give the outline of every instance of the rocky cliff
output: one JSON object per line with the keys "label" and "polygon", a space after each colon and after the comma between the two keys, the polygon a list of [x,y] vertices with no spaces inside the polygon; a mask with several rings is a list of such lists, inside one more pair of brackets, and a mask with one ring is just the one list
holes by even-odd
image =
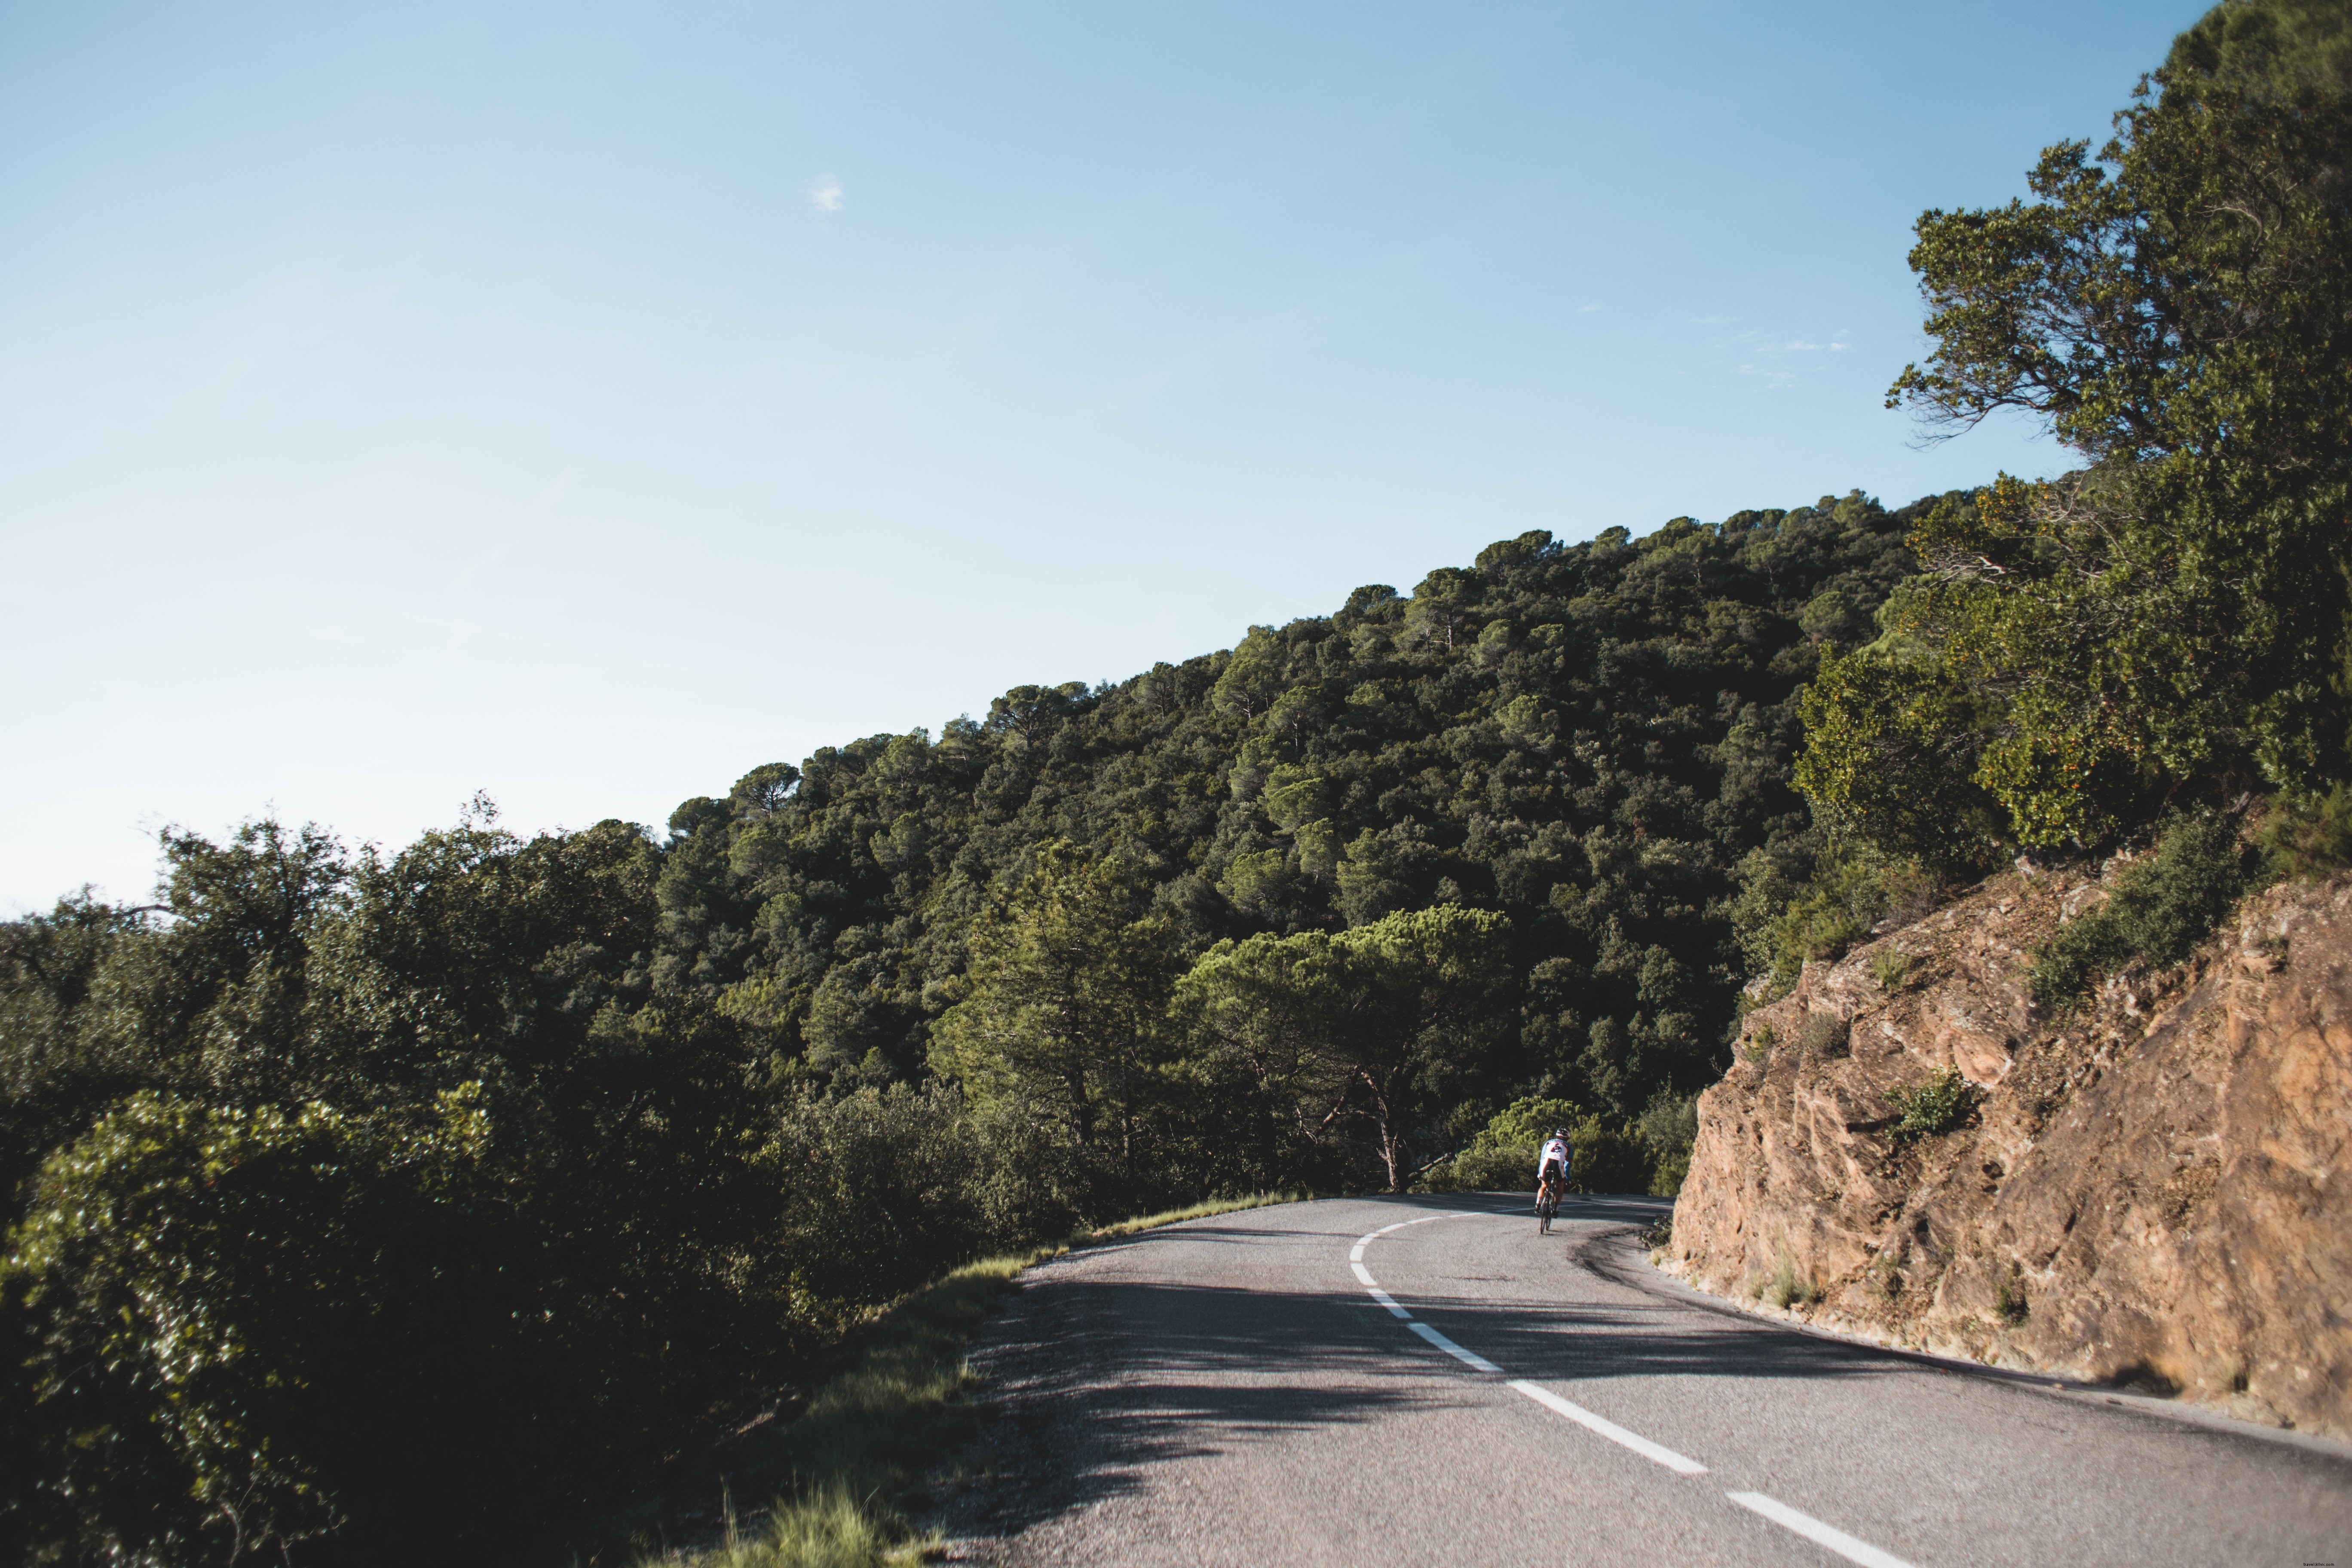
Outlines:
{"label": "rocky cliff", "polygon": [[[1803,974],[1794,993],[1744,1020],[1734,1068],[1700,1100],[1698,1141],[1660,1265],[1699,1286],[1895,1344],[2211,1402],[2246,1418],[2352,1436],[2352,880],[2279,887],[2259,895],[2186,966],[2114,976],[2095,996],[2057,1013],[2032,1005],[2025,979],[2032,953],[2059,925],[2105,896],[2096,874],[2039,871],[2021,864],[1927,918]],[[1940,1084],[1945,1117],[1913,1098]]]}

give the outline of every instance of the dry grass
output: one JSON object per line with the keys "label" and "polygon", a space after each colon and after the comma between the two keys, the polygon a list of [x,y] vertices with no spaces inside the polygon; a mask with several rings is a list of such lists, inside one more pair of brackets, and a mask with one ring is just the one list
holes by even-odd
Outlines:
{"label": "dry grass", "polygon": [[1792,1259],[1783,1252],[1774,1273],[1757,1281],[1754,1294],[1775,1307],[1789,1309],[1809,1305],[1822,1299],[1823,1292],[1811,1279],[1799,1273]]}
{"label": "dry grass", "polygon": [[1075,1247],[1121,1237],[1145,1230],[1189,1220],[1265,1206],[1302,1201],[1309,1195],[1297,1191],[1265,1192],[1230,1198],[1212,1199],[1182,1208],[1169,1210],[1113,1224],[1073,1237],[1068,1246]]}

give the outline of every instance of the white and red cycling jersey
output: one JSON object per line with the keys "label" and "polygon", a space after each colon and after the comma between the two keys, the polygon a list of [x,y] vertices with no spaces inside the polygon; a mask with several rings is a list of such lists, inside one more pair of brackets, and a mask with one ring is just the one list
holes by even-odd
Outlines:
{"label": "white and red cycling jersey", "polygon": [[1572,1169],[1572,1156],[1566,1141],[1554,1137],[1543,1144],[1538,1162],[1538,1171],[1539,1184],[1545,1171],[1556,1163],[1564,1180]]}

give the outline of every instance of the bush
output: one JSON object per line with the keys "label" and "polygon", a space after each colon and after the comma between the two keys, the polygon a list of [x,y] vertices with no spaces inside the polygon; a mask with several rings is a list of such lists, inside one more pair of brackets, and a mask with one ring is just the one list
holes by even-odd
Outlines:
{"label": "bush", "polygon": [[1848,1020],[1832,1014],[1812,1013],[1807,1015],[1799,1031],[1799,1047],[1805,1056],[1814,1059],[1842,1058],[1850,1054],[1851,1026]]}
{"label": "bush", "polygon": [[1697,1131],[1696,1096],[1676,1097],[1662,1090],[1644,1110],[1635,1126],[1654,1163],[1649,1194],[1669,1197],[1676,1195],[1688,1171]]}
{"label": "bush", "polygon": [[1892,993],[1901,988],[1908,975],[1912,962],[1911,955],[1891,945],[1872,957],[1866,967],[1871,979],[1884,992]]}
{"label": "bush", "polygon": [[1808,1305],[1820,1300],[1823,1293],[1811,1279],[1799,1274],[1791,1258],[1784,1252],[1780,1257],[1775,1273],[1759,1280],[1755,1289],[1758,1297],[1777,1307],[1787,1308]]}
{"label": "bush", "polygon": [[2339,783],[2325,795],[2297,800],[2283,795],[2274,801],[2258,838],[2272,875],[2308,880],[2326,877],[2352,865],[2352,789]]}
{"label": "bush", "polygon": [[2024,1321],[2030,1315],[2030,1307],[2020,1265],[2012,1262],[2009,1270],[1998,1282],[1996,1300],[1996,1314],[2002,1322],[2013,1325]]}
{"label": "bush", "polygon": [[1869,844],[1830,841],[1815,833],[1810,856],[1789,849],[1752,851],[1739,869],[1742,889],[1730,907],[1735,933],[1752,974],[1769,977],[1769,994],[1782,994],[1793,984],[1804,963],[1838,958],[1885,918],[1906,922],[1927,913],[1940,898],[1940,885],[1920,861],[1892,858]]}
{"label": "bush", "polygon": [[826,1100],[806,1091],[786,1106],[754,1163],[776,1183],[782,1201],[773,1249],[791,1261],[790,1288],[794,1307],[824,1329],[847,1321],[862,1308],[883,1304],[973,1258],[1016,1250],[1070,1232],[1083,1216],[1093,1183],[1086,1165],[1009,1100],[975,1113],[953,1088],[933,1083],[918,1091],[902,1083]]}
{"label": "bush", "polygon": [[2036,1003],[2055,1006],[2084,993],[2102,975],[2139,961],[2161,967],[2182,962],[2227,914],[2250,884],[2246,859],[2234,822],[2207,817],[2185,822],[2167,833],[2154,854],[2123,873],[2105,903],[2066,924],[2034,963],[2029,982]]}
{"label": "bush", "polygon": [[1634,1127],[1610,1128],[1598,1114],[1586,1114],[1571,1100],[1534,1097],[1517,1100],[1492,1119],[1460,1154],[1431,1170],[1424,1183],[1432,1191],[1534,1191],[1536,1157],[1553,1127],[1566,1128],[1574,1160],[1570,1190],[1587,1193],[1649,1192],[1654,1179],[1650,1150]]}
{"label": "bush", "polygon": [[[39,1468],[0,1480],[7,1509],[37,1548],[126,1561],[185,1561],[276,1552],[351,1524],[376,1538],[397,1526],[405,1494],[454,1458],[488,1486],[509,1485],[582,1423],[578,1400],[536,1405],[575,1419],[536,1433],[512,1396],[551,1368],[566,1328],[547,1323],[493,1264],[497,1219],[476,1179],[488,1131],[471,1094],[446,1095],[441,1124],[402,1129],[328,1110],[223,1112],[143,1092],[46,1163],[0,1275],[0,1312],[26,1355],[32,1406],[17,1414]],[[454,1514],[491,1500],[442,1498]]]}
{"label": "bush", "polygon": [[1890,1133],[1897,1147],[1922,1137],[1939,1136],[1957,1129],[1965,1122],[1975,1108],[1975,1088],[1955,1068],[1935,1075],[1927,1085],[1912,1091],[1895,1090],[1888,1095],[1898,1114]]}

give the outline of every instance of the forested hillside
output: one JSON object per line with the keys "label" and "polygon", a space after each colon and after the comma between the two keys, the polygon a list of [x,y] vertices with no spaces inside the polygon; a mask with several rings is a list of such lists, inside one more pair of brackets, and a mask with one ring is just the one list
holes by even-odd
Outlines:
{"label": "forested hillside", "polygon": [[1489,547],[1471,567],[1435,571],[1408,596],[1369,585],[1335,614],[1252,629],[1237,647],[1108,685],[1020,688],[938,735],[877,736],[747,774],[729,795],[681,805],[658,886],[664,921],[656,982],[699,994],[751,1029],[779,1068],[830,1086],[922,1077],[933,1025],[958,994],[970,923],[1032,869],[1039,846],[1060,840],[1120,861],[1184,958],[1223,938],[1360,927],[1393,912],[1451,904],[1507,917],[1516,1025],[1474,1080],[1478,1094],[1554,1091],[1629,1116],[1659,1093],[1689,1093],[1713,1070],[1742,965],[1725,908],[1744,855],[1807,828],[1787,767],[1799,733],[1790,700],[1826,647],[1853,640],[1911,561],[1902,541],[1918,509],[1890,514],[1859,494],[1790,510],[1745,511],[1715,527],[1682,519],[1639,541],[1620,528],[1571,546],[1538,532]]}
{"label": "forested hillside", "polygon": [[355,1561],[517,1535],[624,1479],[661,1474],[749,1388],[792,1373],[861,1313],[956,1262],[1165,1201],[1290,1181],[1351,1189],[1402,1184],[1517,1096],[1548,1095],[1601,1155],[1588,1179],[1640,1185],[1688,1139],[1675,1112],[1717,1068],[1739,973],[1726,908],[1743,857],[1768,842],[1801,862],[1808,816],[1788,785],[1795,692],[1836,639],[1855,637],[1909,563],[1902,515],[1857,497],[1567,545],[1530,533],[1426,579],[1109,687],[1020,688],[977,722],[852,742],[680,806],[666,836],[618,823],[523,841],[487,806],[390,856],[264,821],[221,843],[170,833],[159,906],[119,910],[78,899],[0,931],[0,1164],[12,1247],[0,1278],[0,1534],[26,1560],[227,1561],[260,1550]]}

